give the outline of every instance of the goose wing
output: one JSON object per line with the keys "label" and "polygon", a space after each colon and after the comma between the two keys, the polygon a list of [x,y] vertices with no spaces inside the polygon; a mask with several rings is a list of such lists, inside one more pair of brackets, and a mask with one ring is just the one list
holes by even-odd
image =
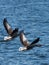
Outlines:
{"label": "goose wing", "polygon": [[39,45],[35,43],[39,42],[40,38],[35,39],[28,47],[27,45],[27,49],[30,49],[36,46],[41,46],[39,43]]}
{"label": "goose wing", "polygon": [[37,43],[38,41],[39,43],[40,38],[36,38],[30,45],[33,45]]}
{"label": "goose wing", "polygon": [[27,39],[24,34],[25,33],[20,33],[20,40],[23,45],[27,47],[28,46],[30,45],[27,43],[29,43]]}
{"label": "goose wing", "polygon": [[7,18],[4,18],[3,23],[4,26],[8,34],[9,34],[10,36],[13,31],[9,24],[8,23],[6,19]]}

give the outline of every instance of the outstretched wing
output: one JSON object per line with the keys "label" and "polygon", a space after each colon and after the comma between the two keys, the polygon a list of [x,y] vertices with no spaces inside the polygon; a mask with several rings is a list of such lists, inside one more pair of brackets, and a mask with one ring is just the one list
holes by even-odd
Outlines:
{"label": "outstretched wing", "polygon": [[9,24],[8,23],[6,19],[7,18],[4,18],[3,23],[4,26],[8,34],[9,34],[10,36],[13,31]]}
{"label": "outstretched wing", "polygon": [[37,43],[38,41],[39,43],[40,38],[38,38],[34,40],[30,45],[33,45]]}
{"label": "outstretched wing", "polygon": [[20,40],[23,45],[27,47],[28,46],[30,45],[27,43],[29,43],[27,39],[24,34],[25,33],[20,33]]}
{"label": "outstretched wing", "polygon": [[38,38],[34,40],[27,48],[28,49],[30,49],[36,46],[39,47],[37,46],[42,46],[35,43],[39,42],[40,38]]}

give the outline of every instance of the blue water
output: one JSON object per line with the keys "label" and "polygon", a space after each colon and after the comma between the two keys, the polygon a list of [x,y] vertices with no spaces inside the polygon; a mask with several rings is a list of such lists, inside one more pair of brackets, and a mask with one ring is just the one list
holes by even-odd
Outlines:
{"label": "blue water", "polygon": [[3,25],[3,19],[6,18],[7,18],[7,19],[9,23],[12,27],[13,29],[15,28],[19,28],[19,30],[22,30],[23,29],[26,34],[27,39],[31,42],[35,39],[35,38],[40,37],[40,40],[38,44],[42,44],[43,45],[42,47],[38,47],[37,49],[37,47],[30,50],[23,52],[25,51],[21,52],[18,50],[22,45],[20,41],[19,37],[16,38],[10,41],[6,42],[0,42],[0,65],[49,65],[49,0],[0,0],[0,38],[1,40],[4,36],[8,35]]}

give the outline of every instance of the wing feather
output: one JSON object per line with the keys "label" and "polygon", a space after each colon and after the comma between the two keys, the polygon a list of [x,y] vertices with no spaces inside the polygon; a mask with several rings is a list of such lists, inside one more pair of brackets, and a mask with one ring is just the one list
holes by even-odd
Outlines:
{"label": "wing feather", "polygon": [[24,34],[25,33],[20,33],[20,39],[21,43],[25,46],[29,46],[29,44],[27,43],[29,43],[27,39]]}
{"label": "wing feather", "polygon": [[8,34],[9,34],[10,36],[13,31],[9,24],[8,23],[6,19],[7,18],[4,18],[3,23],[4,26]]}

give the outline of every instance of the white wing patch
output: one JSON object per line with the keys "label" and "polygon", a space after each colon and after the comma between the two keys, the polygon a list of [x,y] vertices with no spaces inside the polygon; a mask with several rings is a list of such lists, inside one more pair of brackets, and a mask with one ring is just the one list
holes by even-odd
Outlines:
{"label": "white wing patch", "polygon": [[23,41],[26,41],[27,39],[24,34],[23,36]]}
{"label": "white wing patch", "polygon": [[23,37],[23,41],[27,41],[28,45],[30,43],[25,36],[24,34]]}
{"label": "white wing patch", "polygon": [[8,29],[10,29],[10,27],[7,23]]}

